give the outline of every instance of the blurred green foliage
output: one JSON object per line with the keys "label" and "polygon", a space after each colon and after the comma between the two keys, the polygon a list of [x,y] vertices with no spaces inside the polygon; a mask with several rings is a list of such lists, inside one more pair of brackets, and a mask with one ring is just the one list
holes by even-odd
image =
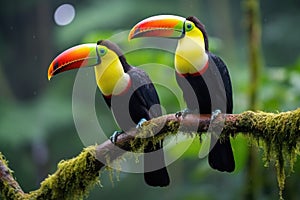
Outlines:
{"label": "blurred green foliage", "polygon": [[[54,10],[65,1],[58,0],[52,1],[48,0],[40,1],[35,0],[25,1],[12,0],[1,3],[0,10],[1,31],[0,36],[0,112],[0,150],[10,162],[10,167],[15,171],[15,175],[25,191],[29,191],[39,187],[39,182],[55,170],[59,160],[66,159],[78,154],[84,146],[79,137],[72,118],[72,94],[76,72],[67,72],[54,78],[51,82],[47,82],[47,68],[53,58],[63,50],[80,43],[95,42],[100,39],[109,38],[118,43],[124,51],[129,63],[141,67],[146,70],[154,81],[166,113],[172,113],[181,109],[184,103],[174,77],[168,73],[173,70],[173,56],[171,52],[155,49],[144,49],[140,51],[130,51],[135,48],[143,48],[144,43],[140,40],[128,42],[124,34],[119,33],[128,31],[135,23],[148,16],[158,14],[195,15],[204,22],[210,37],[210,49],[225,61],[230,71],[234,92],[234,112],[238,113],[247,109],[249,85],[247,50],[243,10],[239,0],[223,1],[212,0],[170,1],[111,0],[67,1],[75,6],[76,14],[74,21],[66,26],[57,26],[53,19]],[[102,173],[101,178],[103,187],[96,186],[88,199],[118,199],[122,198],[141,199],[242,199],[247,187],[244,170],[248,153],[249,140],[238,135],[232,142],[237,165],[236,171],[232,174],[219,173],[210,169],[206,160],[198,159],[199,142],[195,139],[187,151],[175,162],[168,166],[171,177],[171,185],[166,188],[152,188],[145,185],[142,174],[121,173],[118,181],[111,184],[108,173]],[[299,1],[275,1],[267,0],[261,2],[263,52],[265,65],[259,90],[259,108],[266,111],[277,112],[298,108],[300,100],[300,45],[299,41],[300,29],[297,25],[300,17],[300,8]],[[272,199],[277,198],[278,191],[274,167],[265,168],[262,161],[259,164],[261,180],[255,195],[258,199]],[[100,125],[104,127],[108,136],[117,128],[109,111],[106,107],[100,93],[96,92],[95,107]],[[295,166],[295,172],[288,177],[284,196],[288,199],[299,199],[298,189],[300,185],[298,177],[300,172],[299,161]],[[170,151],[170,157],[181,152],[185,145],[179,144]],[[161,85],[162,81],[166,82],[173,90]]]}

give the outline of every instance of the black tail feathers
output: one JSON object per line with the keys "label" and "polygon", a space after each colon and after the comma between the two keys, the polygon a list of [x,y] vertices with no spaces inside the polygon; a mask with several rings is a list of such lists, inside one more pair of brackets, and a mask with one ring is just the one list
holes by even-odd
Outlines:
{"label": "black tail feathers", "polygon": [[223,141],[217,140],[216,143],[211,150],[208,157],[209,164],[212,168],[222,172],[226,171],[227,172],[233,172],[235,168],[235,163],[233,154],[230,141],[229,138]]}
{"label": "black tail feathers", "polygon": [[[165,166],[164,154],[162,149],[162,144],[157,143],[154,147],[151,141],[144,150],[145,153],[144,158],[144,166],[145,170],[144,177],[146,183],[151,186],[158,186],[162,187],[167,186],[170,184],[170,180],[167,169]],[[153,171],[150,170],[158,168],[160,169]],[[153,153],[147,154],[147,153],[155,151],[155,153]]]}

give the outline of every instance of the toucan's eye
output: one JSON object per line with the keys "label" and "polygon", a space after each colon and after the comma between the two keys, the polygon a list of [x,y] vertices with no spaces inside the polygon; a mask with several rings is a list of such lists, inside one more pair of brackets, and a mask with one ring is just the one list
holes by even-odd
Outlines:
{"label": "toucan's eye", "polygon": [[194,24],[191,22],[187,21],[185,25],[185,27],[186,31],[190,31],[194,28]]}
{"label": "toucan's eye", "polygon": [[107,48],[103,47],[99,47],[98,51],[100,56],[104,56],[107,52]]}

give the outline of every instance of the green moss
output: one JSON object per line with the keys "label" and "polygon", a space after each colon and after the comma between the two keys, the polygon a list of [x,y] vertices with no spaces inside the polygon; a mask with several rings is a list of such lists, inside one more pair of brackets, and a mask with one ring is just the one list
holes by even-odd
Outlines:
{"label": "green moss", "polygon": [[108,173],[110,181],[113,187],[114,187],[114,183],[113,179],[114,175],[113,176],[114,172],[113,168],[106,166],[105,169]]}
{"label": "green moss", "polygon": [[121,168],[121,162],[125,160],[124,159],[122,156],[112,161],[111,160],[109,156],[107,154],[106,159],[106,163],[105,170],[108,172],[109,176],[112,186],[114,186],[114,177],[116,177],[116,180],[119,181],[120,179],[119,180]]}
{"label": "green moss", "polygon": [[242,113],[242,114],[238,121],[239,125],[244,128],[249,130],[249,134],[250,138],[257,142],[264,150],[264,157],[265,165],[268,166],[270,161],[274,161],[276,167],[280,198],[282,198],[282,193],[284,189],[286,174],[285,170],[293,171],[293,166],[296,160],[296,155],[299,150],[299,144],[298,146],[300,135],[300,108],[294,111],[276,114],[270,113],[257,112],[257,113],[250,111]]}
{"label": "green moss", "polygon": [[6,166],[8,166],[8,162],[4,157],[4,156],[0,151],[0,161],[2,161],[2,163]]}
{"label": "green moss", "polygon": [[153,147],[168,135],[176,135],[178,131],[179,127],[180,124],[176,121],[167,121],[165,126],[161,127],[155,123],[145,122],[141,128],[140,132],[139,133],[131,143],[131,149],[135,152],[143,152],[144,148],[148,145],[153,145]]}
{"label": "green moss", "polygon": [[[27,196],[27,195],[23,193],[23,192],[17,183],[13,184],[14,183],[9,183],[9,180],[5,181],[0,181],[0,199],[10,199],[15,200],[22,199]],[[4,156],[0,151],[0,161],[3,168],[2,167],[1,171],[7,173],[8,176],[12,177],[13,171],[8,168],[8,162],[4,157]],[[4,178],[3,176],[2,178]],[[10,181],[12,181],[11,179]]]}
{"label": "green moss", "polygon": [[100,185],[99,178],[99,161],[96,160],[95,155],[96,150],[94,145],[83,150],[81,154],[75,158],[65,161],[61,161],[58,165],[58,169],[55,174],[51,175],[41,183],[41,187],[37,190],[30,193],[29,199],[83,199],[83,197],[87,195],[92,186],[99,182]]}

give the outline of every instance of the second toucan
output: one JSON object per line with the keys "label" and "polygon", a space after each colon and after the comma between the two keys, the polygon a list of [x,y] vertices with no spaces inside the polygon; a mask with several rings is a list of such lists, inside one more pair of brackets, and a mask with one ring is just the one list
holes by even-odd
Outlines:
{"label": "second toucan", "polygon": [[[187,104],[188,112],[196,112],[202,114],[211,114],[215,109],[219,109],[224,113],[232,113],[233,108],[232,91],[232,86],[228,70],[221,58],[211,53],[209,49],[208,37],[204,25],[196,17],[192,16],[187,18],[171,15],[159,15],[144,19],[135,25],[131,30],[129,34],[129,39],[144,37],[161,37],[174,39],[178,40],[177,47],[175,53],[174,66],[175,64],[177,82],[182,90],[184,98]],[[212,168],[221,171],[233,172],[235,168],[235,163],[229,137],[223,139],[222,141],[216,137],[215,142],[211,147],[208,158],[209,163]]]}

